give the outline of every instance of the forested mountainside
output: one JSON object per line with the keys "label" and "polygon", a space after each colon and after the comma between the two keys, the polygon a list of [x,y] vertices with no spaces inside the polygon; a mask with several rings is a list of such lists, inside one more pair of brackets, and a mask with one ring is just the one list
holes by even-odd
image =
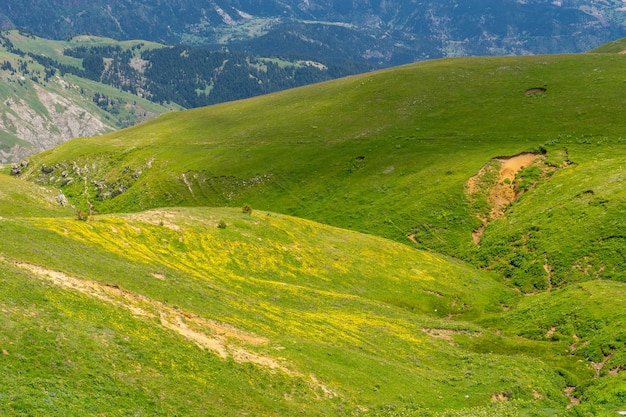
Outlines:
{"label": "forested mountainside", "polygon": [[[63,50],[62,43],[45,41],[39,38],[26,38],[15,32],[0,34],[0,99],[3,105],[0,111],[0,163],[11,162],[60,144],[72,138],[97,135],[144,121],[157,115],[182,107],[172,103],[162,105],[110,86],[68,73],[63,73],[47,62],[54,53]],[[73,62],[66,58],[62,66],[80,65],[80,61]],[[16,42],[22,50],[14,46],[9,39]],[[139,44],[130,42],[128,48]]]}
{"label": "forested mountainside", "polygon": [[304,53],[316,59],[343,61],[348,60],[366,61],[373,65],[387,66],[429,58],[464,55],[529,54],[584,51],[625,35],[623,2],[615,0],[602,2],[562,1],[471,0],[462,2],[454,0],[431,1],[371,0],[355,2],[341,2],[326,0],[288,1],[224,0],[203,1],[164,0],[155,3],[147,0],[115,0],[102,3],[83,0],[16,0],[0,4],[0,24],[5,28],[25,27],[42,36],[59,39],[85,33],[123,39],[144,39],[171,44],[219,44],[251,51],[258,54]]}
{"label": "forested mountainside", "polygon": [[242,52],[213,51],[205,47],[170,47],[145,41],[118,42],[111,39],[83,36],[66,41],[52,41],[15,31],[0,33],[0,96],[5,104],[0,122],[0,161],[8,162],[51,147],[75,137],[92,135],[132,125],[173,109],[190,108],[249,97],[335,78],[369,70],[366,64],[325,64],[321,62],[291,57],[261,57]]}
{"label": "forested mountainside", "polygon": [[82,59],[83,68],[64,67],[58,62],[46,61],[51,66],[140,95],[154,102],[174,102],[186,108],[191,108],[251,97],[367,71],[369,67],[365,64],[339,65],[294,58],[271,58],[255,56],[243,52],[213,51],[206,48],[179,46],[145,50],[138,56],[118,45],[99,47],[79,47],[64,50],[64,55]]}

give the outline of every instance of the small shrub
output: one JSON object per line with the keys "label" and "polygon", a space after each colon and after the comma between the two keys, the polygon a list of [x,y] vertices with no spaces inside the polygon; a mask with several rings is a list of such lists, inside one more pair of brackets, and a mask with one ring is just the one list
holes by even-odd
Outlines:
{"label": "small shrub", "polygon": [[225,221],[224,220],[220,220],[217,225],[218,228],[221,229],[225,229],[227,226]]}
{"label": "small shrub", "polygon": [[76,213],[76,219],[80,221],[87,221],[89,218],[89,213],[85,212],[81,210],[77,210]]}
{"label": "small shrub", "polygon": [[525,167],[520,170],[515,179],[518,191],[524,192],[527,191],[534,186],[541,177],[542,171],[539,167],[535,166],[531,166],[529,167]]}
{"label": "small shrub", "polygon": [[252,213],[252,209],[249,205],[245,205],[242,209],[242,212],[245,214],[250,214]]}

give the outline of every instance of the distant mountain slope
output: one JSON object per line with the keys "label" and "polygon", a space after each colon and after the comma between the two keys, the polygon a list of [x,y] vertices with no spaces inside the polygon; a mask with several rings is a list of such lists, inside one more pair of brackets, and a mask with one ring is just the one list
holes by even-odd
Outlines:
{"label": "distant mountain slope", "polygon": [[49,148],[72,138],[90,136],[135,124],[172,109],[189,108],[249,97],[366,71],[370,68],[364,64],[344,65],[329,64],[298,58],[259,57],[240,52],[212,51],[206,48],[170,47],[144,41],[117,42],[111,39],[88,36],[81,36],[65,41],[53,41],[16,31],[0,33],[0,94],[5,104],[0,121],[0,162],[12,161]]}
{"label": "distant mountain slope", "polygon": [[302,52],[316,59],[365,60],[375,65],[386,66],[428,58],[463,55],[489,55],[570,52],[584,51],[626,34],[622,2],[616,0],[591,4],[581,1],[517,1],[513,0],[429,1],[371,0],[356,2],[337,2],[325,0],[295,1],[214,0],[210,2],[169,0],[156,3],[143,0],[117,0],[100,3],[78,0],[47,0],[43,1],[19,0],[0,4],[1,21],[4,27],[25,27],[45,37],[64,38],[84,33],[123,39],[145,39],[168,43],[230,44],[237,43],[256,54],[268,54]]}
{"label": "distant mountain slope", "polygon": [[[30,48],[18,49],[10,42],[9,37],[16,41],[16,33],[8,37],[5,32],[0,38],[0,98],[3,104],[0,114],[0,162],[14,161],[57,145],[73,138],[97,135],[146,120],[180,106],[155,103],[104,84],[62,72],[58,69],[34,58],[62,53],[63,48],[69,46],[70,42],[48,42],[40,38],[30,39]],[[64,57],[64,65],[80,65],[80,61]]]}

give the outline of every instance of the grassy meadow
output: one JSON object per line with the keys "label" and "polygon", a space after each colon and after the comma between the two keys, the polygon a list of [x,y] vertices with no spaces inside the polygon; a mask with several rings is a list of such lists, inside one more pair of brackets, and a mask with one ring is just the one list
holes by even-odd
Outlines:
{"label": "grassy meadow", "polygon": [[[79,415],[86,410],[124,416],[140,411],[148,415],[203,415],[203,397],[216,400],[208,408],[210,415],[239,415],[243,411],[267,415],[357,415],[364,413],[388,415],[396,409],[416,414],[438,409],[489,406],[493,392],[514,391],[518,401],[561,406],[562,377],[532,356],[518,358],[478,351],[465,341],[483,337],[485,330],[468,320],[494,315],[516,302],[517,296],[494,277],[453,260],[386,240],[272,213],[245,214],[235,209],[180,209],[119,216],[102,216],[83,223],[73,218],[37,217],[3,220],[0,227],[9,244],[3,246],[1,269],[4,277],[2,312],[3,383],[4,411],[8,415],[35,410],[46,415]],[[19,364],[27,359],[26,374],[22,375]],[[538,391],[546,400],[533,400]]]}
{"label": "grassy meadow", "polygon": [[[31,158],[19,179],[0,174],[0,292],[1,406],[4,415],[216,415],[459,416],[610,416],[625,408],[626,340],[622,330],[626,258],[624,237],[626,138],[623,105],[626,57],[608,52],[575,55],[453,59],[424,62],[247,100],[168,114],[143,124],[95,138],[74,140]],[[502,162],[524,153],[536,153],[537,161],[520,169],[512,180],[501,177]],[[498,186],[513,193],[502,216],[489,216]],[[72,204],[60,207],[60,193]],[[476,191],[469,179],[480,175]]]}

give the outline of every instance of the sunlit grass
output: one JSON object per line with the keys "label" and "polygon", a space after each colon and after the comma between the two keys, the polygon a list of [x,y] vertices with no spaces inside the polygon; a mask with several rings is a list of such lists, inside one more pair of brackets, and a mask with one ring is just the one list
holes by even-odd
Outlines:
{"label": "sunlit grass", "polygon": [[[109,365],[108,346],[126,371],[104,370],[105,377],[66,387],[68,394],[80,389],[93,394],[95,411],[117,395],[128,399],[117,415],[140,411],[147,414],[234,415],[245,411],[258,415],[529,416],[615,413],[624,397],[623,370],[626,362],[620,301],[626,264],[624,253],[624,96],[623,55],[587,54],[581,55],[454,59],[426,62],[233,103],[169,114],[146,124],[97,138],[76,140],[32,158],[25,177],[59,189],[86,215],[79,219],[71,209],[40,205],[47,191],[0,177],[3,188],[1,266],[6,283],[3,338],[10,348],[11,328],[33,329],[33,335],[20,336],[20,347],[33,342],[42,363],[50,363],[51,337],[62,332],[79,347],[87,334],[105,335],[85,343],[93,350],[92,360]],[[466,181],[492,160],[528,151],[543,153],[549,174],[527,167],[523,191],[502,218],[490,221],[477,244],[471,238],[489,201],[473,203],[467,194]],[[37,397],[56,372],[29,362],[25,378],[14,362],[7,370],[5,380],[16,379],[2,398],[23,398],[34,403],[9,403],[8,413],[18,414],[31,405],[51,414],[48,397]],[[176,311],[194,331],[204,331],[200,318],[250,338],[226,336],[226,359],[166,327],[157,311]],[[24,265],[35,265],[118,293],[115,302],[69,285],[59,290],[44,273],[24,273]],[[86,373],[99,376],[101,366],[84,359]],[[176,403],[166,406],[154,386],[161,384],[164,398],[176,397]],[[152,317],[137,317],[137,306],[149,305]],[[63,169],[77,181],[62,186],[59,177]],[[85,381],[77,374],[64,374],[54,381]],[[155,341],[163,338],[162,353],[155,352]],[[525,94],[532,88],[546,89],[543,94]],[[41,164],[54,168],[51,174],[42,173]],[[571,395],[583,402],[572,409]],[[263,366],[259,357],[279,365]],[[139,297],[136,305],[123,297]]]}

